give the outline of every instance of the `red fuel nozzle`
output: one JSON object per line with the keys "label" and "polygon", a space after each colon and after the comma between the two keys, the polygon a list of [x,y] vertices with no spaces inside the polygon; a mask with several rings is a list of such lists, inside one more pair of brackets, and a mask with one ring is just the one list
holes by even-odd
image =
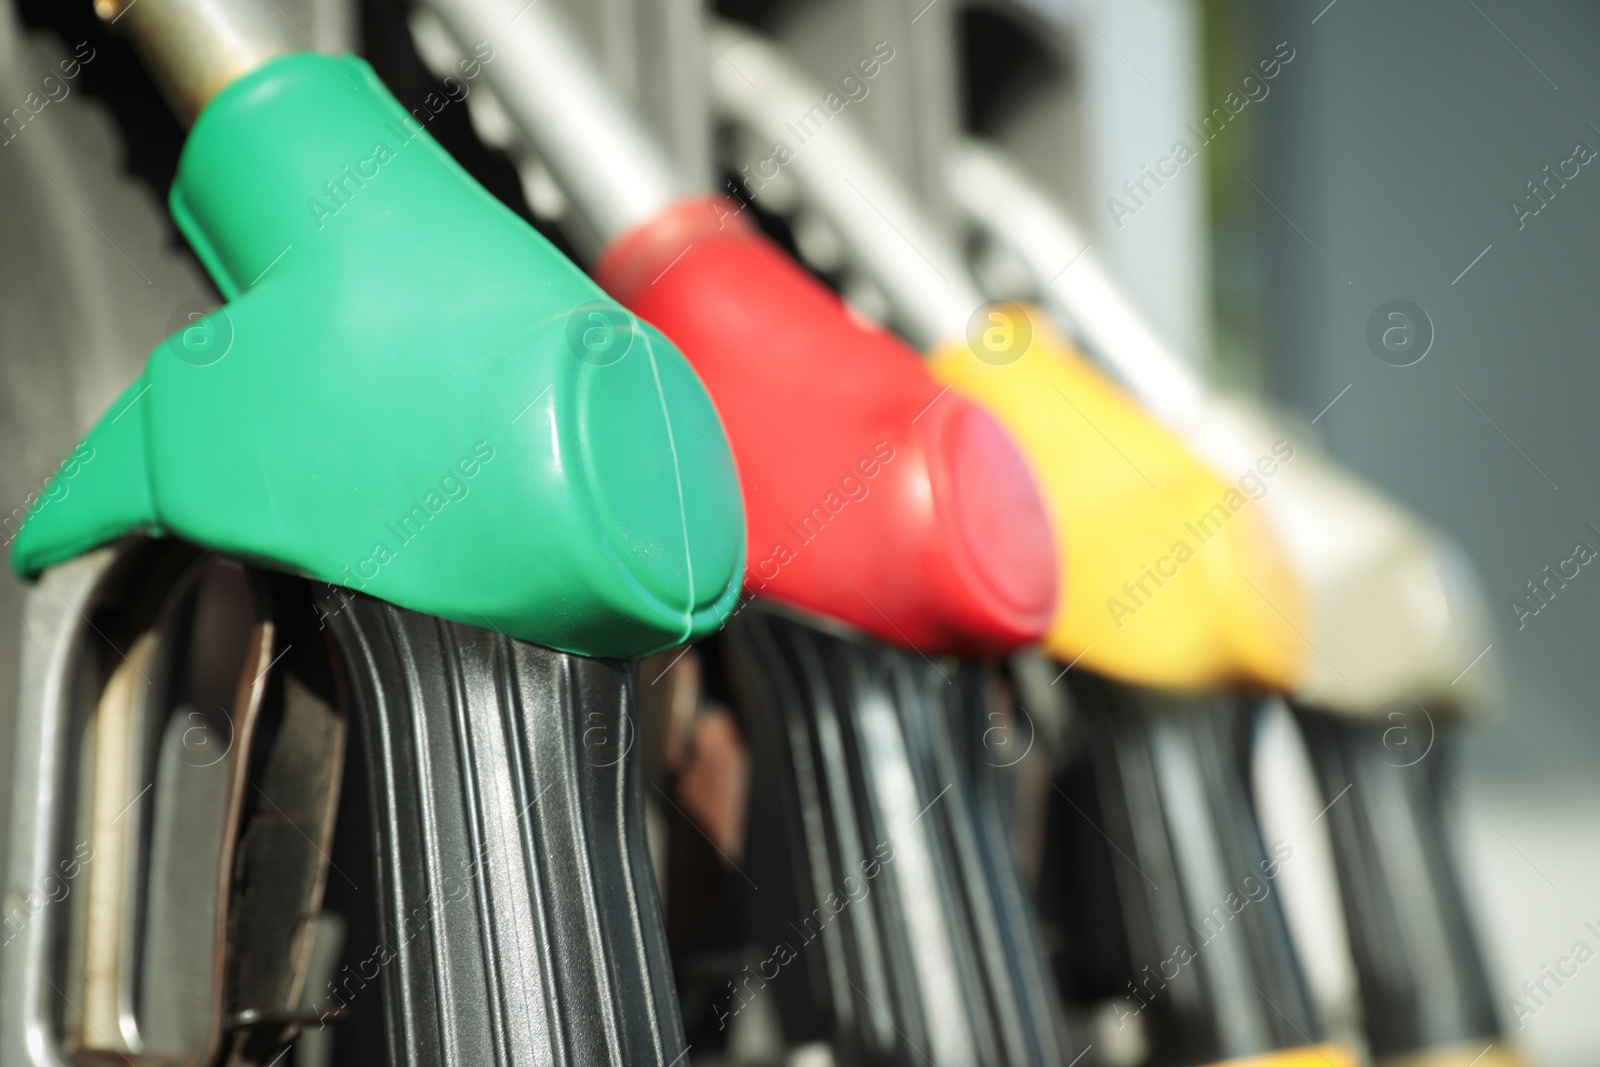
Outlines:
{"label": "red fuel nozzle", "polygon": [[747,589],[850,624],[887,641],[931,654],[992,655],[1036,640],[1045,632],[1055,604],[1056,559],[1045,509],[1023,457],[997,422],[972,402],[939,386],[910,348],[883,329],[867,324],[744,222],[735,203],[714,196],[689,198],[610,244],[593,271],[602,286],[678,344],[699,374],[722,415],[744,492],[748,541]]}

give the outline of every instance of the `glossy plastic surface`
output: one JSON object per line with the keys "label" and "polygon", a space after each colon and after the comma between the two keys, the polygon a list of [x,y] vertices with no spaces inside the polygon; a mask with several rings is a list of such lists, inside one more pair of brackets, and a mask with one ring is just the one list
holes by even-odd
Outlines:
{"label": "glossy plastic surface", "polygon": [[[1420,701],[1432,710],[1477,710],[1501,704],[1498,649],[1492,649],[1485,586],[1459,547],[1338,466],[1311,441],[1304,443],[1256,400],[1211,391],[1192,366],[1152,331],[1097,257],[1082,225],[996,146],[969,139],[950,156],[950,189],[963,211],[1025,267],[1019,290],[1042,292],[1048,311],[1153,414],[1171,427],[1224,477],[1235,477],[1284,439],[1296,445],[1296,458],[1276,475],[1261,505],[1305,591],[1308,640],[1316,646],[1296,698],[1318,707],[1365,717],[1395,698]],[[1063,275],[1060,265],[1070,259],[1074,267]]]}
{"label": "glossy plastic surface", "polygon": [[1352,1048],[1338,1044],[1322,1044],[1313,1046],[1305,1046],[1242,1059],[1232,1059],[1211,1067],[1358,1067],[1362,1060]]}
{"label": "glossy plastic surface", "polygon": [[1041,486],[1057,536],[1063,579],[1061,598],[1044,644],[1053,655],[1125,681],[1188,689],[1241,682],[1291,689],[1301,675],[1306,655],[1300,593],[1250,490],[1218,480],[1171,432],[1161,427],[1055,334],[1042,315],[1016,304],[1004,313],[1031,320],[1009,323],[1016,348],[977,356],[967,341],[946,344],[931,355],[932,373],[986,406],[1017,439]]}
{"label": "glossy plastic surface", "polygon": [[1301,703],[1357,716],[1378,716],[1391,699],[1414,700],[1434,710],[1471,710],[1495,705],[1503,684],[1481,580],[1460,548],[1334,463],[1323,451],[1249,400],[1208,393],[1205,405],[1178,431],[1217,471],[1241,470],[1285,439],[1296,449],[1295,459],[1276,475],[1260,504],[1305,592],[1308,639],[1317,648],[1294,695]]}
{"label": "glossy plastic surface", "polygon": [[476,184],[389,95],[363,61],[304,53],[278,58],[229,86],[203,110],[183,151],[171,210],[230,303],[182,330],[152,353],[145,371],[90,433],[69,479],[58,474],[15,541],[12,564],[24,576],[134,530],[167,532],[224,552],[355,588],[398,605],[581,654],[631,657],[714,630],[736,600],[743,570],[740,499],[717,414],[691,368],[654,328],[635,322],[531,228]]}
{"label": "glossy plastic surface", "polygon": [[912,350],[883,330],[857,320],[839,300],[743,222],[736,205],[716,197],[688,200],[608,247],[594,271],[602,285],[680,344],[720,407],[743,485],[748,529],[749,589],[847,623],[896,645],[930,653],[991,654],[1039,639],[1052,615],[1058,581],[1051,531],[1039,493],[1017,448],[993,418],[962,396],[941,390]]}

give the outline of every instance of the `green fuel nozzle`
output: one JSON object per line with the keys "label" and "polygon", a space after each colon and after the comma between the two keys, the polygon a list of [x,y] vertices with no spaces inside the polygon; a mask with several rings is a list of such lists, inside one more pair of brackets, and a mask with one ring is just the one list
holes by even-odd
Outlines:
{"label": "green fuel nozzle", "polygon": [[152,352],[146,367],[79,447],[71,479],[56,476],[13,543],[12,567],[25,577],[124,534],[141,531],[174,535],[235,556],[363,591],[396,604],[571,652],[615,657],[642,655],[710,632],[735,604],[744,567],[741,499],[719,418],[694,372],[663,335],[623,310],[527,224],[470,178],[358,60],[305,52],[265,56],[202,102],[170,195],[172,213],[229,303],[193,320]]}

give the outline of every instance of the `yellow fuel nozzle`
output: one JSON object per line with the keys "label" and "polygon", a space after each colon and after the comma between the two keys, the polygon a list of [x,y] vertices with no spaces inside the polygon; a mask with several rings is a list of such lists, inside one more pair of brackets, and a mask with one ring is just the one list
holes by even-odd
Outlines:
{"label": "yellow fuel nozzle", "polygon": [[1361,1059],[1351,1047],[1342,1044],[1327,1043],[1282,1050],[1240,1059],[1229,1059],[1211,1067],[1358,1067]]}
{"label": "yellow fuel nozzle", "polygon": [[1307,652],[1302,596],[1287,560],[1256,504],[1279,467],[1294,460],[1294,446],[1285,440],[1230,484],[1222,480],[1057,334],[1044,315],[1024,304],[994,303],[980,310],[967,337],[934,347],[929,364],[935,375],[985,406],[1014,436],[1031,466],[1046,501],[1058,545],[1060,583],[1057,613],[1044,642],[1054,656],[1130,682],[1180,689],[1245,683],[1292,690],[1301,679]]}

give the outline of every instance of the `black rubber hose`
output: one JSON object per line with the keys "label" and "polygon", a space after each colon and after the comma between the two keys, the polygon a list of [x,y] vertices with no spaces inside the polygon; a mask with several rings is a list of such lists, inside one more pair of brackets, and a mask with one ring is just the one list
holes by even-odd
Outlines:
{"label": "black rubber hose", "polygon": [[[371,818],[378,943],[352,946],[345,958],[372,959],[355,977],[380,972],[389,1064],[423,1067],[447,1064],[668,1066],[683,1058],[685,1047],[657,893],[646,844],[636,738],[636,679],[632,664],[566,654],[405,610],[348,591],[327,589],[315,601],[337,647],[363,760]],[[363,995],[345,969],[335,987],[350,997]]]}
{"label": "black rubber hose", "polygon": [[1151,1067],[1185,1067],[1316,1044],[1322,1032],[1294,946],[1275,880],[1293,849],[1263,841],[1250,793],[1250,702],[1240,697],[1185,697],[1143,690],[1074,671],[1065,684],[1071,685],[1075,742],[1069,762],[1057,770],[1050,832],[1058,861],[1045,867],[1040,908],[1065,933],[1056,971],[1070,997],[1082,1007],[1110,1004],[1118,1028],[1135,1025],[1147,1040]]}
{"label": "black rubber hose", "polygon": [[1441,1047],[1499,1039],[1501,1032],[1481,951],[1445,831],[1445,799],[1449,785],[1450,723],[1436,723],[1409,704],[1400,718],[1363,721],[1297,708],[1298,716],[1328,808],[1328,822],[1350,944],[1358,978],[1365,1031],[1375,1060]]}
{"label": "black rubber hose", "polygon": [[[772,972],[788,1037],[826,1038],[843,1064],[970,1063],[988,1065],[1063,1064],[1074,1061],[1084,1044],[1068,1035],[1040,947],[1041,939],[993,797],[974,764],[987,709],[981,666],[945,659],[940,666],[921,656],[757,604],[744,610],[727,628],[722,651],[734,700],[750,738],[758,795],[752,801],[746,858],[760,884],[781,886],[758,912],[761,943],[786,947]],[[765,995],[765,983],[745,984],[728,1001],[736,1009],[748,996]]]}

